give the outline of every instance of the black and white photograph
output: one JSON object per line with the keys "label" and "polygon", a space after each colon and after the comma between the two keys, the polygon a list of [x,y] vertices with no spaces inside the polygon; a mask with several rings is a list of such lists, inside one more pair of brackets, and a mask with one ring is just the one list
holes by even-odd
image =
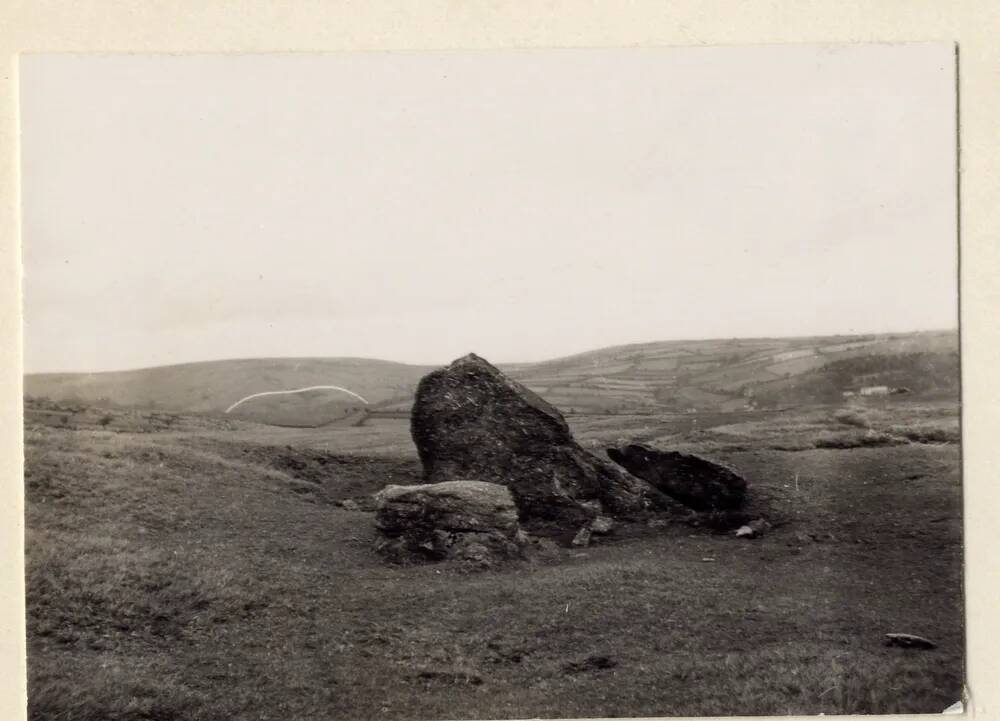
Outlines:
{"label": "black and white photograph", "polygon": [[34,721],[382,720],[386,721],[963,713],[966,708],[959,262],[957,46],[935,43],[216,54],[23,54],[18,65],[23,280],[24,534],[28,717]]}

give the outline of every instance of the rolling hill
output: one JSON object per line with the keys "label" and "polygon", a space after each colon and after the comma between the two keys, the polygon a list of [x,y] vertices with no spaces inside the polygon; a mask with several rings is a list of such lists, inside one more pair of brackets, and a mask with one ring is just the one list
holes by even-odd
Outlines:
{"label": "rolling hill", "polygon": [[[218,413],[250,394],[266,391],[285,390],[327,384],[344,386],[364,397],[373,406],[410,399],[420,378],[433,368],[377,360],[349,358],[291,358],[287,359],[249,359],[202,362],[117,372],[93,373],[29,374],[25,376],[25,396],[46,397],[52,400],[116,406],[153,408],[200,413]],[[338,398],[338,394],[316,393],[317,402],[345,401],[350,405],[357,405],[353,398]],[[274,398],[265,398],[258,407],[275,405]],[[241,412],[253,414],[254,407],[241,406]]]}
{"label": "rolling hill", "polygon": [[[958,336],[956,331],[897,334],[795,338],[670,341],[611,347],[544,362],[500,365],[505,371],[568,413],[725,411],[840,401],[844,391],[879,385],[907,388],[915,397],[958,397]],[[293,358],[214,361],[118,372],[79,374],[30,374],[25,377],[25,396],[65,402],[216,414],[249,394],[327,384],[340,385],[365,397],[373,410],[407,412],[418,381],[433,367],[357,358]],[[319,425],[351,415],[358,402],[336,392],[311,392],[304,396],[273,396],[247,402],[239,408],[239,417],[282,425]]]}
{"label": "rolling hill", "polygon": [[593,411],[734,411],[750,406],[767,407],[839,400],[844,391],[886,384],[924,393],[958,396],[958,337],[956,332],[925,332],[904,334],[766,339],[741,339],[661,342],[604,349],[561,359],[511,369],[514,376],[560,408]]}

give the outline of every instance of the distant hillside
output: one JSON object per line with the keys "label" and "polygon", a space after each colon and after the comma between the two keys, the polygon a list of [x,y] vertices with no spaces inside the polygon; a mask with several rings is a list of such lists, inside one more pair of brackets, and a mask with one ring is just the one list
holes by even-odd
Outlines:
{"label": "distant hillside", "polygon": [[[25,395],[55,400],[196,412],[221,412],[240,399],[254,393],[329,384],[343,386],[361,395],[375,407],[412,398],[417,381],[432,368],[377,360],[345,358],[331,359],[302,358],[298,359],[256,359],[203,362],[129,371],[87,374],[30,374],[25,377]],[[251,417],[268,409],[282,413],[308,399],[289,397],[273,397],[249,402],[238,409],[242,416]],[[342,405],[346,402],[335,394],[316,393],[311,396],[317,405]],[[355,401],[347,401],[346,407],[357,405]],[[342,415],[342,409],[337,409],[335,415]]]}
{"label": "distant hillside", "polygon": [[[564,411],[593,413],[628,412],[735,411],[751,406],[774,407],[840,400],[844,391],[866,385],[907,386],[913,395],[958,395],[958,340],[956,332],[926,332],[906,334],[767,339],[733,339],[659,342],[613,347],[539,363],[502,365],[506,371]],[[25,376],[25,395],[55,400],[212,413],[221,412],[241,398],[254,393],[327,384],[343,386],[365,397],[375,410],[408,411],[419,379],[433,368],[366,359],[253,359],[198,363],[122,372],[90,374],[40,374]],[[358,403],[337,393],[311,392],[304,396],[278,396],[251,401],[236,410],[242,418],[284,425],[318,425],[351,416]]]}
{"label": "distant hillside", "polygon": [[[741,339],[661,342],[610,348],[512,369],[512,374],[558,407],[589,412],[643,410],[686,411],[734,411],[750,406],[769,407],[840,400],[843,391],[863,385],[902,385],[917,393],[940,392],[958,394],[957,332],[928,332],[923,333],[776,339]],[[921,362],[891,360],[921,354]],[[807,377],[811,380],[800,385],[796,379]]]}
{"label": "distant hillside", "polygon": [[857,390],[866,386],[887,386],[891,388],[905,389],[908,394],[923,397],[957,397],[959,391],[960,371],[958,352],[920,352],[897,354],[871,355],[837,360],[818,369],[761,387],[755,397],[758,403],[769,405],[782,405],[806,403],[826,403],[841,400],[845,390]]}

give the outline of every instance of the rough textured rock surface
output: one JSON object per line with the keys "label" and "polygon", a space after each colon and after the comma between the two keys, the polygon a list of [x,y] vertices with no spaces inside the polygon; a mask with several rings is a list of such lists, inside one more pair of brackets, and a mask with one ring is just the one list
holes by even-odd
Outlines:
{"label": "rough textured rock surface", "polygon": [[375,495],[375,523],[382,535],[376,546],[377,550],[393,560],[433,560],[456,559],[485,567],[519,555],[525,539],[519,527],[517,509],[509,490],[501,485],[476,481],[452,481],[442,483],[407,486],[390,485]]}
{"label": "rough textured rock surface", "polygon": [[646,509],[669,508],[672,502],[647,483],[628,474],[620,468],[583,450],[574,440],[563,416],[550,404],[473,353],[423,377],[418,387],[411,418],[411,431],[428,481],[437,482],[470,477],[505,485],[512,491],[523,524],[535,533],[572,538],[580,528],[602,514],[618,515]]}
{"label": "rough textured rock surface", "polygon": [[664,493],[698,511],[738,509],[744,504],[747,486],[746,481],[730,468],[694,455],[671,451],[660,451],[641,444],[631,444],[618,448],[607,449],[608,456],[632,474],[648,482]]}

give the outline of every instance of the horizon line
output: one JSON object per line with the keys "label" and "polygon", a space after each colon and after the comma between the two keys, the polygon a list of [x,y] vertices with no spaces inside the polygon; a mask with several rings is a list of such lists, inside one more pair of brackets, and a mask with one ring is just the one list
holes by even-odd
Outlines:
{"label": "horizon line", "polygon": [[[599,347],[558,356],[531,361],[489,361],[498,366],[533,365],[570,359],[592,353],[617,349],[666,343],[689,343],[719,341],[792,340],[796,339],[910,335],[925,333],[960,333],[960,326],[949,328],[932,328],[888,331],[839,333],[820,335],[766,335],[744,336],[720,336],[697,338],[678,338],[631,342]],[[333,360],[378,362],[417,367],[437,367],[447,365],[450,361],[436,363],[401,361],[369,356],[307,355],[286,356],[252,356],[215,358],[162,364],[92,371],[88,370],[45,371],[30,372],[23,369],[21,377],[53,375],[98,375],[116,373],[133,373],[168,368],[219,363],[230,363],[260,361],[297,361]]]}

